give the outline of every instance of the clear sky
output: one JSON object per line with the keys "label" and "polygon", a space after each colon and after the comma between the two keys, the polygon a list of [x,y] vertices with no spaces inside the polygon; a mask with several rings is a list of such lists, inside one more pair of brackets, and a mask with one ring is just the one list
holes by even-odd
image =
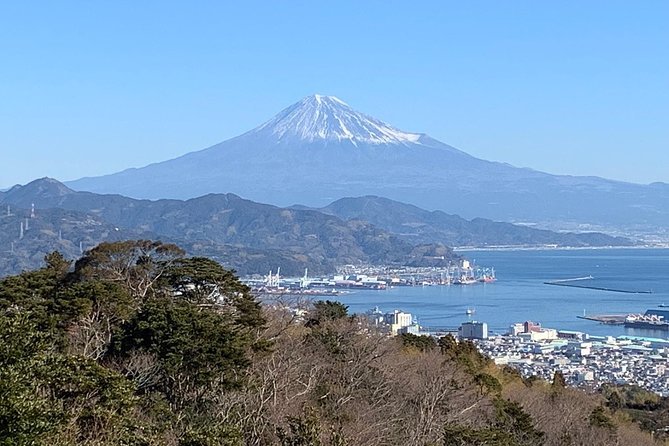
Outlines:
{"label": "clear sky", "polygon": [[0,188],[46,176],[63,180],[98,175],[169,159],[211,145],[247,131],[303,97],[315,93],[337,96],[357,109],[407,131],[423,132],[478,157],[556,173],[599,176],[637,182],[669,181],[669,1],[518,1],[239,1],[66,1],[0,2]]}

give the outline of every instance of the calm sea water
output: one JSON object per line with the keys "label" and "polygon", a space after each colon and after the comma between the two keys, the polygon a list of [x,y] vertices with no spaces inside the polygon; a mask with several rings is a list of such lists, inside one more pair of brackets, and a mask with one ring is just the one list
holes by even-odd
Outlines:
{"label": "calm sea water", "polygon": [[[581,331],[595,335],[636,335],[668,338],[669,333],[605,325],[590,321],[578,319],[577,315],[590,314],[638,313],[663,303],[669,304],[669,249],[600,249],[594,250],[487,251],[465,252],[461,253],[481,266],[494,267],[498,279],[495,283],[460,286],[398,287],[382,291],[357,291],[337,298],[349,307],[350,312],[362,313],[377,305],[383,312],[400,309],[414,314],[421,325],[429,327],[455,327],[470,318],[464,312],[469,308],[476,310],[471,319],[487,322],[490,329],[498,333],[506,331],[512,323],[528,320],[539,322],[545,327]],[[600,287],[630,290],[652,290],[653,294],[633,294],[545,285],[543,281],[579,277],[592,275],[594,279],[578,283]]]}

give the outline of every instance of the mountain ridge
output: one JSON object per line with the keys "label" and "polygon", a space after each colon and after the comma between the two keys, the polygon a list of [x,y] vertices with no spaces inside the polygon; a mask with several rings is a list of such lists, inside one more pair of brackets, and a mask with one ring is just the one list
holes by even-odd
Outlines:
{"label": "mountain ridge", "polygon": [[[430,252],[446,253],[445,261],[455,256],[446,246],[459,239],[493,241],[497,237],[519,237],[521,243],[587,246],[630,245],[629,240],[599,234],[581,235],[555,233],[482,220],[467,221],[457,216],[449,216],[440,211],[427,211],[414,206],[379,197],[348,198],[334,202],[327,209],[285,208],[254,202],[232,194],[210,194],[187,200],[138,200],[118,195],[102,195],[68,189],[56,180],[43,178],[0,194],[0,205],[9,207],[12,216],[0,215],[3,231],[0,244],[16,248],[13,257],[8,249],[0,254],[0,267],[10,268],[5,273],[39,266],[46,249],[62,249],[70,258],[78,254],[79,242],[87,249],[103,241],[125,238],[156,238],[181,245],[192,255],[207,255],[242,273],[265,271],[281,266],[284,273],[299,274],[306,266],[313,272],[332,272],[337,265],[362,262],[419,265],[435,265]],[[19,239],[19,225],[25,220],[33,227],[25,232],[25,238]],[[375,208],[375,212],[360,212],[361,203]],[[33,204],[35,218],[30,217]],[[460,238],[453,236],[453,232],[460,233]]]}
{"label": "mountain ridge", "polygon": [[576,233],[571,232],[561,233],[478,218],[468,220],[456,215],[448,214],[442,211],[428,211],[409,204],[375,196],[342,198],[319,210],[346,220],[351,219],[363,219],[410,242],[419,243],[442,243],[449,246],[460,247],[464,246],[481,248],[504,245],[511,246],[529,246],[556,245],[573,247],[602,246],[613,244],[617,246],[631,246],[630,240],[622,237],[614,237],[591,231]]}
{"label": "mountain ridge", "polygon": [[[135,238],[157,238],[184,246],[190,254],[211,256],[225,265],[242,273],[266,271],[268,265],[274,268],[280,265],[286,274],[299,274],[306,266],[315,273],[333,272],[337,265],[353,263],[400,264],[419,264],[425,261],[426,251],[366,222],[357,221],[345,222],[337,217],[312,210],[291,210],[247,200],[233,194],[210,194],[185,201],[175,200],[138,200],[117,195],[101,195],[88,192],[71,191],[63,195],[56,181],[42,178],[0,196],[0,203],[14,209],[12,216],[0,215],[5,230],[0,243],[9,247],[13,242],[17,249],[0,253],[0,258],[10,257],[21,250],[25,262],[14,262],[10,265],[38,266],[46,250],[63,244],[59,242],[60,213],[68,212],[74,224],[87,223],[92,235],[84,240],[87,249],[113,235],[122,234]],[[19,238],[19,226],[24,219],[32,223],[44,222],[44,230],[25,231],[24,238]],[[64,239],[78,238],[70,243],[67,252],[70,256],[81,240],[75,231]],[[35,218],[30,217],[29,209],[35,204]],[[449,249],[445,261],[456,256]]]}

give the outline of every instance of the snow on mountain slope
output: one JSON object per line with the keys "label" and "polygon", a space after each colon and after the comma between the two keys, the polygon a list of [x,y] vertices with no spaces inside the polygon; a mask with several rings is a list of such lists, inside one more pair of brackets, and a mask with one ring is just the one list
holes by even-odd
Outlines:
{"label": "snow on mountain slope", "polygon": [[324,96],[316,94],[307,97],[277,114],[274,118],[266,122],[249,133],[262,134],[269,133],[281,142],[289,141],[305,141],[312,142],[319,139],[336,141],[349,140],[355,145],[359,143],[374,144],[404,144],[417,142],[421,136],[420,134],[403,132],[379,120],[356,111],[347,104],[334,96]]}

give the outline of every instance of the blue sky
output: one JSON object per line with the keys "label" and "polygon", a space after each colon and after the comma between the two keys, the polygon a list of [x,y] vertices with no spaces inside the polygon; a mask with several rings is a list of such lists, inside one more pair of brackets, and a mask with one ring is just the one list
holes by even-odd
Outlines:
{"label": "blue sky", "polygon": [[644,183],[669,179],[669,1],[425,1],[399,2],[387,1],[267,1],[223,2],[115,1],[3,2],[0,7],[0,188],[44,176],[65,180],[114,172],[172,158],[206,147],[247,131],[308,94],[318,93],[338,96],[355,108],[407,131],[423,132],[478,157],[556,173],[599,176]]}

